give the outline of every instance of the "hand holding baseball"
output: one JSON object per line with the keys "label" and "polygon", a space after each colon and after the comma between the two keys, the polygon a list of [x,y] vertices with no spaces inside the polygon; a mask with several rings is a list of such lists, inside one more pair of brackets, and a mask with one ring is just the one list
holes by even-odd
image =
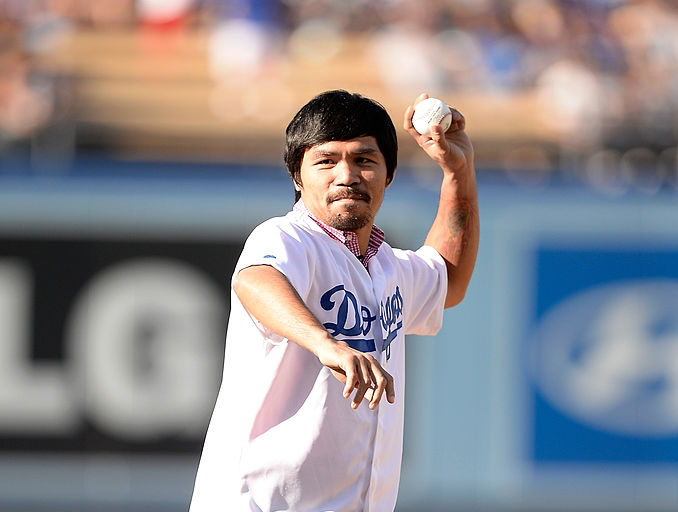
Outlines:
{"label": "hand holding baseball", "polygon": [[[454,171],[468,165],[473,160],[473,148],[470,140],[465,131],[465,120],[463,116],[458,110],[449,107],[450,113],[447,117],[450,121],[446,129],[446,112],[436,101],[432,101],[428,94],[424,93],[417,97],[413,105],[408,106],[404,115],[404,128],[417,142],[428,155],[445,170]],[[423,134],[415,128],[414,122],[417,122],[417,127],[421,129]],[[425,112],[417,112],[417,108],[424,108]],[[432,122],[426,122],[429,118]]]}

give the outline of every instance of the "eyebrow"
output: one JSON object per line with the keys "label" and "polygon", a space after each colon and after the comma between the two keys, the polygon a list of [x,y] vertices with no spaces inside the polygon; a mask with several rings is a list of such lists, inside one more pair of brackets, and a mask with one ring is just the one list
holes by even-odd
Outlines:
{"label": "eyebrow", "polygon": [[[350,152],[351,155],[369,155],[381,153],[378,149],[371,146],[362,146]],[[316,149],[311,151],[311,157],[314,158],[333,156],[337,155],[341,153],[340,151],[335,151],[324,149]]]}

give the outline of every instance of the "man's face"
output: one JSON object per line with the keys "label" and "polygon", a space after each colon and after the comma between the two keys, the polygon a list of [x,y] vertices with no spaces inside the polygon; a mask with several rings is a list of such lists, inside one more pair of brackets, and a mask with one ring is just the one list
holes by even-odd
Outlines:
{"label": "man's face", "polygon": [[343,141],[332,141],[319,144],[306,150],[301,164],[300,183],[295,184],[295,188],[301,192],[301,197],[309,211],[318,219],[335,228],[346,231],[358,231],[364,228],[371,229],[376,214],[382,203],[387,182],[387,173],[385,160],[374,137],[369,136]]}

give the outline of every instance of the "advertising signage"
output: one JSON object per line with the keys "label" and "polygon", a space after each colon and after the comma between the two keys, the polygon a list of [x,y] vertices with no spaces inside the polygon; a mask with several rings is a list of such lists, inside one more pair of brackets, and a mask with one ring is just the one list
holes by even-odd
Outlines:
{"label": "advertising signage", "polygon": [[240,240],[199,240],[90,237],[0,236],[0,451],[22,453],[116,451],[175,453],[199,451],[219,383],[229,299],[229,277],[242,246]]}

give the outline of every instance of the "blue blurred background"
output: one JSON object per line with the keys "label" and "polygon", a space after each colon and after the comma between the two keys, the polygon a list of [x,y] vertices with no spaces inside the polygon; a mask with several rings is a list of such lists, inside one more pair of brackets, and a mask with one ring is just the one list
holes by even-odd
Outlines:
{"label": "blue blurred background", "polygon": [[423,90],[462,110],[476,148],[482,231],[478,265],[465,302],[449,312],[438,337],[408,339],[407,417],[403,475],[397,511],[539,512],[678,511],[678,3],[666,0],[373,0],[0,0],[0,511],[186,511],[203,439],[220,379],[232,270],[247,233],[261,220],[288,211],[294,196],[281,159],[285,125],[300,106],[322,90],[342,88],[381,100],[398,126],[401,147],[398,174],[377,220],[394,246],[418,247],[434,215],[440,175],[400,127],[404,108]]}

